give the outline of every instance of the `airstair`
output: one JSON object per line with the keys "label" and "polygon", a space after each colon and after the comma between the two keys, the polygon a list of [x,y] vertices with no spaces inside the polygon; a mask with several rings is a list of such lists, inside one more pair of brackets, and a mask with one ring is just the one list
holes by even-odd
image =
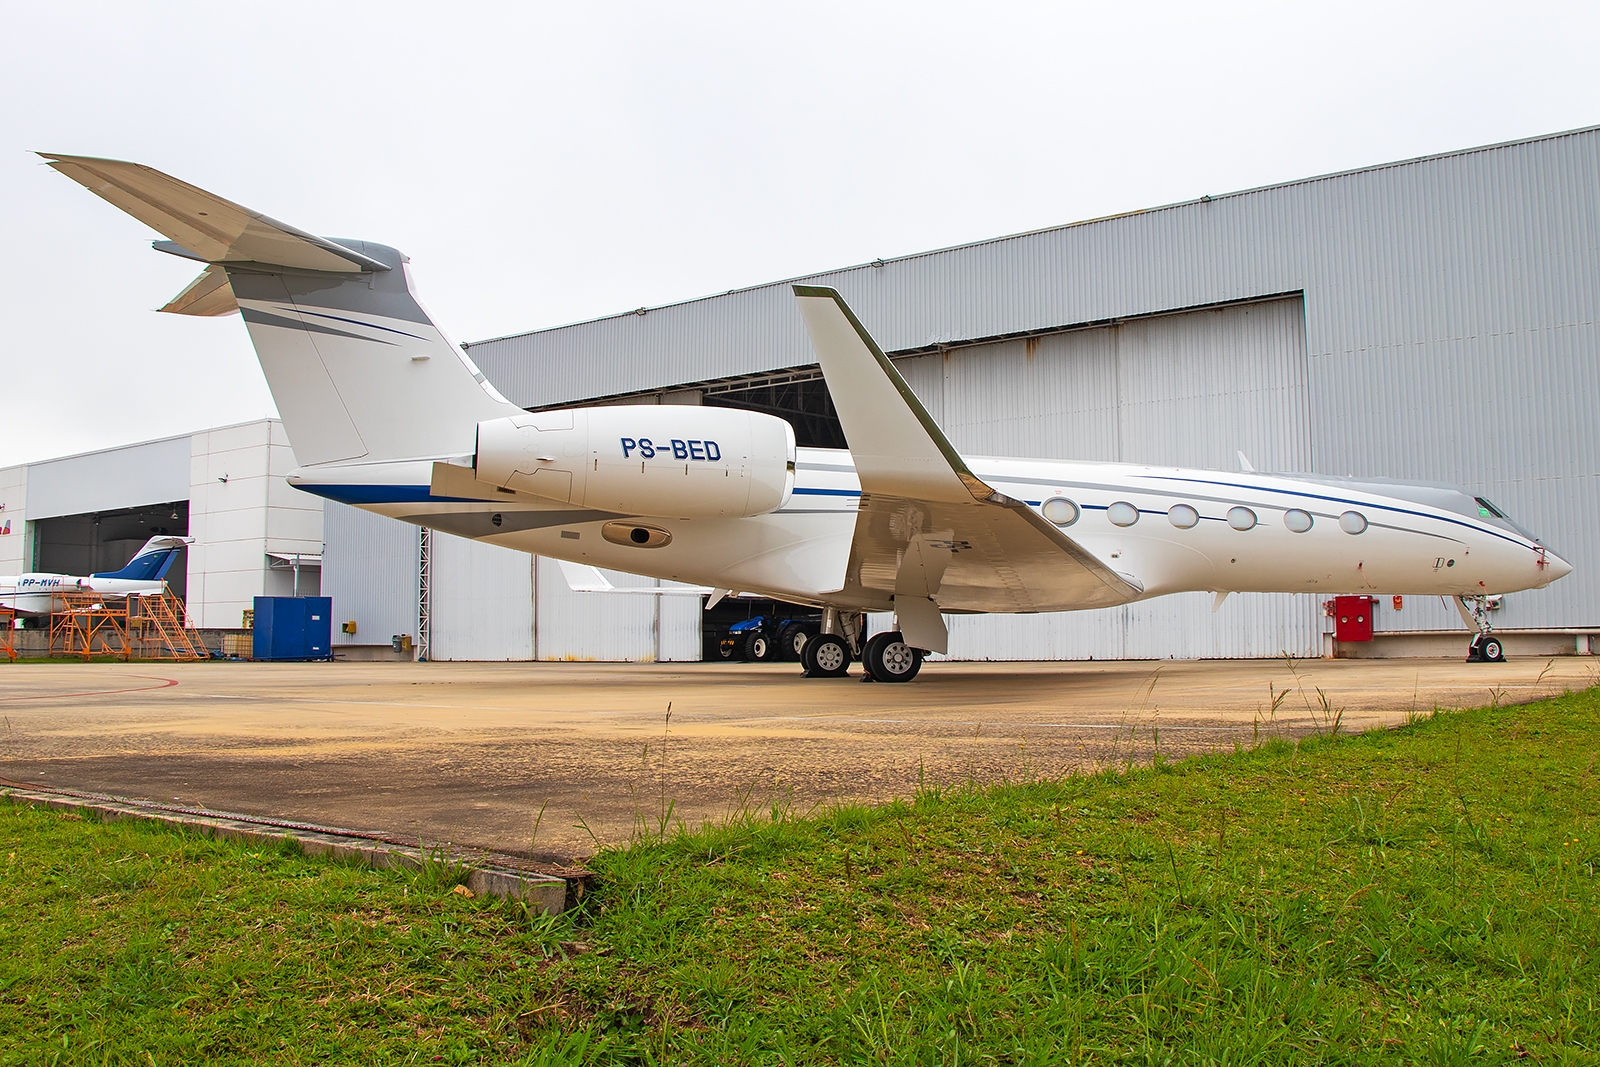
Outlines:
{"label": "airstair", "polygon": [[209,652],[201,643],[197,632],[187,626],[185,605],[166,587],[161,594],[133,595],[127,597],[125,620],[125,638],[131,657],[136,659],[189,661],[208,658]]}

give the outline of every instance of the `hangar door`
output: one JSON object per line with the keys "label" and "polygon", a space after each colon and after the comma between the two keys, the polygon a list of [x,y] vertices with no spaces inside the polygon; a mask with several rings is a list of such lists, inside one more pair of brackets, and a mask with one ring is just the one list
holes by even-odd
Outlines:
{"label": "hangar door", "polygon": [[529,660],[533,658],[534,618],[532,559],[528,553],[434,531],[431,536],[430,606],[431,610],[431,658],[437,661],[486,661]]}
{"label": "hangar door", "polygon": [[[1237,451],[1243,451],[1258,471],[1312,470],[1308,368],[1303,299],[1298,297],[1141,318],[1124,322],[899,359],[896,365],[959,450],[968,455],[1010,455],[1238,470]],[[1206,658],[1320,654],[1318,599],[1306,594],[1235,594],[1214,615],[1210,594],[1193,592],[1097,611],[1015,616],[951,616],[951,659]]]}

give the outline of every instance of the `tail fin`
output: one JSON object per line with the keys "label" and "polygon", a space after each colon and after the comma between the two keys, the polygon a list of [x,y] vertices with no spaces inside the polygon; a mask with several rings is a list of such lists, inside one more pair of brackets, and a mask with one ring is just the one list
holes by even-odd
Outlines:
{"label": "tail fin", "polygon": [[205,274],[163,309],[194,315],[241,311],[299,464],[305,465],[358,460],[435,459],[473,452],[477,422],[522,412],[494,391],[470,360],[432,321],[411,290],[405,256],[391,247],[363,241],[335,241],[306,233],[141,165],[111,160],[43,154],[50,165],[171,239],[157,247],[208,264]]}
{"label": "tail fin", "polygon": [[158,536],[150,538],[129,563],[118,571],[95,574],[91,577],[124,579],[144,581],[159,581],[164,579],[182,549],[189,543],[188,539],[175,536]]}

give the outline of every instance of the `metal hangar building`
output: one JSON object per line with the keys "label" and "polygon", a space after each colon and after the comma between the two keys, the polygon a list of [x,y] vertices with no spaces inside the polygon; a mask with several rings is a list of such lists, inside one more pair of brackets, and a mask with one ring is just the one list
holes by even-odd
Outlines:
{"label": "metal hangar building", "polygon": [[[1581,649],[1600,620],[1600,321],[1600,127],[1353,170],[792,279],[838,287],[962,452],[1236,469],[1242,451],[1257,469],[1449,482],[1495,502],[1576,565],[1574,573],[1548,589],[1508,595],[1494,617],[1497,631],[1543,632],[1550,648]],[[606,402],[696,403],[757,408],[790,417],[802,444],[844,445],[787,281],[469,345],[471,357],[506,396],[529,409]],[[1097,612],[951,618],[952,658],[1008,659],[1311,656],[1324,652],[1322,602],[1312,595],[1235,595],[1213,614],[1211,596],[1189,593]],[[1380,646],[1457,652],[1466,635],[1453,607],[1431,598],[1379,604]]]}

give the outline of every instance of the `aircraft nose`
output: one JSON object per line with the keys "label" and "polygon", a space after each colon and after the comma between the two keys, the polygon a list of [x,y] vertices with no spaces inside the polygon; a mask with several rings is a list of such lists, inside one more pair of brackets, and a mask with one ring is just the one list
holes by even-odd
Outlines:
{"label": "aircraft nose", "polygon": [[1544,568],[1547,580],[1553,582],[1571,573],[1573,569],[1572,565],[1557,555],[1546,551],[1543,560]]}

